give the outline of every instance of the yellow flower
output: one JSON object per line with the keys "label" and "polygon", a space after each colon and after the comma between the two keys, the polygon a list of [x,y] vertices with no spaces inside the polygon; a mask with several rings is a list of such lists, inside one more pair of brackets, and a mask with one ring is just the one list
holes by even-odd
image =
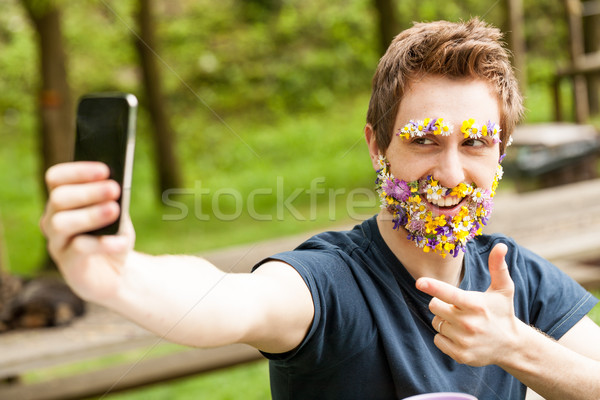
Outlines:
{"label": "yellow flower", "polygon": [[475,122],[476,121],[472,118],[469,119],[462,122],[461,131],[464,135],[464,138],[468,138],[470,135],[470,129]]}
{"label": "yellow flower", "polygon": [[469,232],[467,231],[459,231],[455,233],[455,234],[458,240],[462,242],[463,241],[464,241],[469,234]]}

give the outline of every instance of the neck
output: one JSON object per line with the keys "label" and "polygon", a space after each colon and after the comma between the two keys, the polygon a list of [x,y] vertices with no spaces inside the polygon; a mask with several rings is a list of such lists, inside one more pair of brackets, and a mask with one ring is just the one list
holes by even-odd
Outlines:
{"label": "neck", "polygon": [[464,253],[460,252],[457,257],[448,256],[444,258],[437,254],[433,253],[426,253],[413,242],[407,239],[408,232],[402,228],[399,230],[393,230],[393,224],[391,215],[385,210],[381,210],[377,218],[378,229],[387,245],[415,280],[424,277],[433,278],[450,284],[456,286],[460,284],[462,272],[462,266],[464,258]]}

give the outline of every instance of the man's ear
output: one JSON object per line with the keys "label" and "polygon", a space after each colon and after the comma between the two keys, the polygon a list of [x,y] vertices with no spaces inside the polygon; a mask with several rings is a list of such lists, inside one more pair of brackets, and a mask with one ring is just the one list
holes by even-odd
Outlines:
{"label": "man's ear", "polygon": [[369,152],[373,167],[376,170],[380,169],[378,161],[380,153],[377,143],[376,136],[375,132],[371,124],[367,123],[364,129],[366,142],[369,149]]}

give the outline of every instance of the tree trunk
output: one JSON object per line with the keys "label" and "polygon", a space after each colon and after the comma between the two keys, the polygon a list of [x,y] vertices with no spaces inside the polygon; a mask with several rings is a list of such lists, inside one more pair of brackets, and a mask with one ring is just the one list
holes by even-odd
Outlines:
{"label": "tree trunk", "polygon": [[37,34],[38,40],[40,83],[38,107],[40,140],[41,148],[41,161],[42,178],[46,169],[55,164],[71,160],[74,143],[74,118],[70,90],[67,79],[66,66],[66,57],[63,44],[61,27],[60,12],[53,2],[30,0],[21,0],[30,18]]}
{"label": "tree trunk", "polygon": [[374,4],[378,17],[379,42],[380,54],[384,54],[393,39],[399,32],[399,23],[396,14],[395,4],[393,0],[374,0]]}
{"label": "tree trunk", "polygon": [[[40,167],[40,179],[43,189],[43,193],[47,194],[47,189],[43,182],[45,171],[52,165],[63,162],[70,161],[72,157],[75,138],[74,125],[74,115],[69,84],[67,80],[66,63],[66,56],[63,44],[60,11],[54,2],[41,0],[21,0],[23,6],[27,12],[38,37],[39,67],[40,75],[38,109],[41,160]],[[57,268],[47,252],[43,262],[43,269],[54,269]]]}
{"label": "tree trunk", "polygon": [[178,161],[175,152],[175,136],[169,120],[161,85],[161,81],[155,53],[156,46],[154,22],[151,0],[139,0],[138,19],[140,34],[136,41],[136,47],[138,51],[143,75],[143,82],[147,99],[147,104],[153,126],[156,160],[159,180],[158,184],[161,192],[171,188],[180,187],[181,183],[181,175]]}
{"label": "tree trunk", "polygon": [[508,41],[510,49],[512,53],[512,62],[521,92],[525,97],[527,85],[526,56],[526,45],[524,29],[525,23],[523,12],[523,0],[507,0],[506,12],[508,24]]}

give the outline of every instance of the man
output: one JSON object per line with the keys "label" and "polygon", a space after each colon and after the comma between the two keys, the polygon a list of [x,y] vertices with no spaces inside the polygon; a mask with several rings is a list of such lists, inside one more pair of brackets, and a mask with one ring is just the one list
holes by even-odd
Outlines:
{"label": "man", "polygon": [[348,232],[328,232],[310,239],[294,251],[276,255],[257,266],[252,274],[225,274],[201,258],[180,256],[147,256],[133,251],[134,235],[130,222],[122,235],[95,237],[80,234],[117,219],[119,187],[108,179],[107,167],[94,163],[64,164],[47,170],[50,198],[41,225],[49,241],[49,249],[69,284],[81,297],[110,307],[169,340],[200,347],[242,342],[260,349],[270,360],[272,395],[278,399],[389,399],[436,391],[467,392],[481,399],[524,399],[526,384],[547,398],[591,399],[600,397],[600,328],[586,316],[597,300],[553,266],[501,235],[480,236],[481,228],[490,216],[492,199],[501,174],[500,162],[522,109],[516,82],[498,31],[477,20],[457,24],[445,22],[418,24],[398,36],[381,60],[375,75],[365,134],[382,202],[382,212]]}

